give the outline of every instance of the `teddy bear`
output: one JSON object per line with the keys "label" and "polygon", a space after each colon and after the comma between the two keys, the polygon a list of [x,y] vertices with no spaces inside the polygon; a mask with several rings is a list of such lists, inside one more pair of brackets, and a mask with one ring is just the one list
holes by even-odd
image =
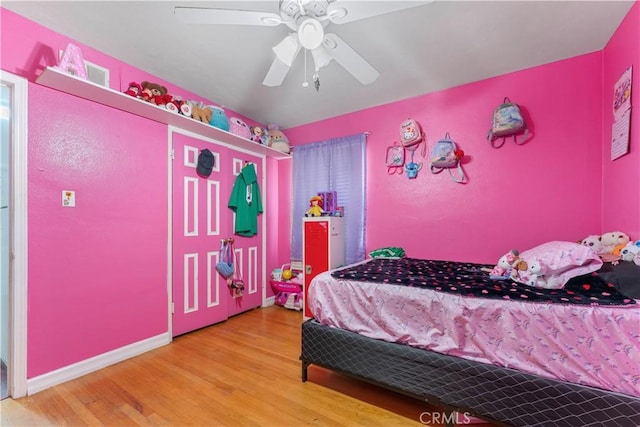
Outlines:
{"label": "teddy bear", "polygon": [[545,276],[547,270],[545,265],[539,260],[535,260],[527,264],[529,265],[527,270],[528,274],[528,279],[527,284],[531,286],[535,287],[539,278]]}
{"label": "teddy bear", "polygon": [[640,240],[633,242],[629,241],[621,251],[620,255],[620,259],[623,261],[634,262],[635,264],[640,266]]}
{"label": "teddy bear", "polygon": [[158,105],[162,105],[166,104],[164,97],[168,92],[166,88],[159,84],[146,81],[141,82],[142,91],[141,94],[141,98],[146,101]]}
{"label": "teddy bear", "polygon": [[278,125],[272,123],[268,125],[267,136],[267,145],[274,149],[275,149],[286,154],[290,154],[290,147],[288,139],[284,133],[280,130]]}

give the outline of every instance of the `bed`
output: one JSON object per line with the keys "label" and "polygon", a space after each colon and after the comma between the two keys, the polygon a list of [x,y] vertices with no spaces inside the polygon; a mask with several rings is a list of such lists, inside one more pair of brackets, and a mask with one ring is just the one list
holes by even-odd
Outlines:
{"label": "bed", "polygon": [[600,269],[572,277],[559,289],[541,289],[507,280],[492,280],[485,270],[491,266],[469,263],[418,259],[404,257],[397,259],[372,259],[316,276],[308,288],[308,302],[314,317],[302,324],[302,380],[307,381],[307,368],[313,364],[364,380],[444,408],[477,417],[499,425],[520,426],[640,426],[640,306],[633,297],[619,292],[610,267],[606,281],[600,274]]}

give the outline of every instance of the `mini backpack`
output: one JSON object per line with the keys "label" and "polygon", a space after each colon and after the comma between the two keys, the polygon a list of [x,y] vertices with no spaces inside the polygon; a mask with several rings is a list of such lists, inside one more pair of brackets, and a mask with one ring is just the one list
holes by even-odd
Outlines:
{"label": "mini backpack", "polygon": [[[430,169],[433,174],[437,174],[441,172],[445,169],[448,169],[451,179],[456,182],[461,183],[465,181],[466,177],[459,161],[464,157],[464,152],[458,148],[453,140],[452,141],[448,132],[447,132],[444,138],[436,142],[431,152],[430,161]],[[457,167],[458,171],[457,177],[450,170]]]}
{"label": "mini backpack", "polygon": [[[508,97],[505,97],[503,103],[494,110],[492,118],[492,126],[487,135],[488,140],[494,148],[500,148],[504,143],[507,136],[513,136],[515,144],[523,144],[526,140],[529,134],[527,126],[522,113],[518,105],[510,101]],[[492,143],[502,137],[502,143],[496,146]],[[524,132],[519,142],[516,134]]]}
{"label": "mini backpack", "polygon": [[405,148],[396,141],[394,141],[393,145],[387,147],[386,154],[386,164],[389,174],[392,175],[395,173],[402,174],[404,169],[405,161]]}
{"label": "mini backpack", "polygon": [[419,144],[423,141],[424,137],[422,130],[418,122],[413,119],[409,118],[402,122],[400,126],[400,138],[401,142],[404,147],[412,147]]}

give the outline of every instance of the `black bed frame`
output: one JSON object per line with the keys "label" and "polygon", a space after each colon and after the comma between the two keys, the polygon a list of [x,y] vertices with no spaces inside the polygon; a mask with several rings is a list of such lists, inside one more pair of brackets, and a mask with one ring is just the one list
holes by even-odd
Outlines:
{"label": "black bed frame", "polygon": [[599,426],[640,427],[640,399],[628,395],[524,373],[516,370],[467,360],[405,345],[367,338],[352,332],[322,325],[313,319],[302,323],[302,382],[307,381],[307,369],[312,364],[354,377],[449,410],[453,410],[486,420],[497,425],[514,426]]}

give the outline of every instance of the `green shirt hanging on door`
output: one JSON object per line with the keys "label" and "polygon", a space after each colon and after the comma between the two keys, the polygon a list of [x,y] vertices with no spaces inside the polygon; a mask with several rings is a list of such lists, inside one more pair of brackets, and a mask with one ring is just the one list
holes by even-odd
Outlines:
{"label": "green shirt hanging on door", "polygon": [[234,233],[239,235],[248,237],[256,235],[258,230],[257,225],[257,216],[263,212],[260,193],[255,166],[250,163],[243,167],[242,171],[237,177],[233,187],[228,205],[228,207],[236,213]]}

